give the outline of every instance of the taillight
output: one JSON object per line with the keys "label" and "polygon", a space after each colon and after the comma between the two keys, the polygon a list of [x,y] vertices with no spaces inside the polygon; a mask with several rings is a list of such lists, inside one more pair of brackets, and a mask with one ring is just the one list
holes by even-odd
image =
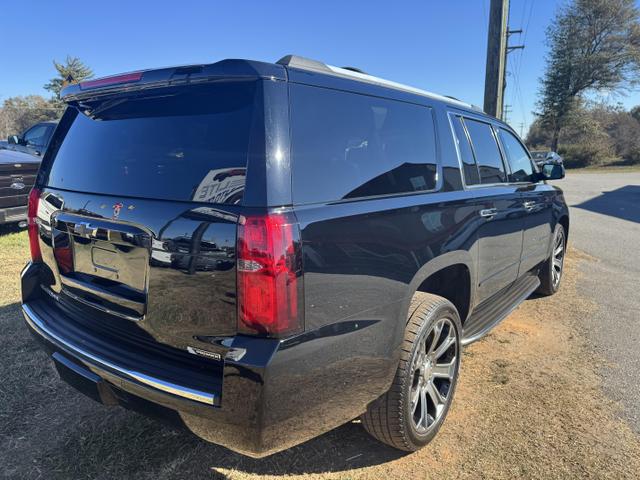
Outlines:
{"label": "taillight", "polygon": [[28,209],[27,213],[28,219],[28,233],[31,256],[32,262],[38,262],[42,261],[42,257],[39,242],[38,226],[36,222],[41,191],[34,187],[30,192],[28,200]]}
{"label": "taillight", "polygon": [[273,214],[241,217],[238,224],[237,253],[237,279],[238,331],[242,333],[257,334],[277,337],[303,331],[302,278],[302,264],[299,226],[292,212]]}

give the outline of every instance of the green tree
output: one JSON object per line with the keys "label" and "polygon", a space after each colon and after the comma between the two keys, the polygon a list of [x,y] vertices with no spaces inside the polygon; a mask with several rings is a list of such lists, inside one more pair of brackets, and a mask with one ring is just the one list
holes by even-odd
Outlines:
{"label": "green tree", "polygon": [[640,71],[640,14],[633,0],[574,0],[559,9],[557,16],[548,29],[547,34],[550,50],[547,56],[547,67],[541,83],[541,98],[538,104],[541,121],[552,133],[551,148],[557,150],[561,132],[568,117],[585,93],[627,89],[638,83]]}
{"label": "green tree", "polygon": [[57,76],[51,79],[48,83],[44,85],[44,88],[54,94],[54,101],[60,101],[60,93],[63,88],[69,84],[78,83],[93,76],[93,71],[78,58],[76,57],[67,56],[65,63],[59,63],[54,60],[53,65],[57,72]]}

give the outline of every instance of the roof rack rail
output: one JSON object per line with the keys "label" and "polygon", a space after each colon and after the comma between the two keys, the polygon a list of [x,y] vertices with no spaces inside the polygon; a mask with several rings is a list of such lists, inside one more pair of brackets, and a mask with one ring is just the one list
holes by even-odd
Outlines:
{"label": "roof rack rail", "polygon": [[321,73],[348,78],[376,85],[416,94],[446,102],[466,108],[482,112],[480,108],[471,104],[459,100],[454,97],[440,95],[427,91],[370,75],[354,67],[344,67],[342,68],[329,65],[319,61],[295,55],[286,55],[276,62],[276,63],[287,67],[315,71]]}
{"label": "roof rack rail", "polygon": [[326,64],[318,61],[295,55],[290,54],[283,57],[276,62],[278,64],[289,67],[302,69],[323,70],[330,71]]}

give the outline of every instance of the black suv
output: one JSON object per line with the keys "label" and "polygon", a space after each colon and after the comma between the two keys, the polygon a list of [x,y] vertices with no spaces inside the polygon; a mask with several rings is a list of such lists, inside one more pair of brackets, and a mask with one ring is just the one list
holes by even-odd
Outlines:
{"label": "black suv", "polygon": [[289,55],[275,64],[239,60],[138,72],[85,82],[62,91],[68,106],[45,155],[29,205],[29,234],[32,260],[22,273],[23,312],[28,326],[49,351],[62,378],[105,405],[120,405],[181,423],[201,437],[256,458],[290,447],[360,416],[368,433],[398,449],[415,451],[433,438],[447,415],[455,390],[463,346],[481,337],[532,293],[553,294],[559,287],[569,223],[568,210],[561,191],[545,182],[565,175],[561,165],[546,165],[539,173],[515,132],[507,125],[462,102],[379,79],[349,68],[339,68]]}

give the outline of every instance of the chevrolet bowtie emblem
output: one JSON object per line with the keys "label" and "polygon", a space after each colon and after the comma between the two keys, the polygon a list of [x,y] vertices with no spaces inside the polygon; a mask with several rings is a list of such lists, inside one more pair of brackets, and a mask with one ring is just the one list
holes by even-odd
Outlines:
{"label": "chevrolet bowtie emblem", "polygon": [[91,237],[96,235],[98,228],[96,227],[92,227],[89,222],[79,222],[74,225],[73,230],[74,234],[87,238]]}

